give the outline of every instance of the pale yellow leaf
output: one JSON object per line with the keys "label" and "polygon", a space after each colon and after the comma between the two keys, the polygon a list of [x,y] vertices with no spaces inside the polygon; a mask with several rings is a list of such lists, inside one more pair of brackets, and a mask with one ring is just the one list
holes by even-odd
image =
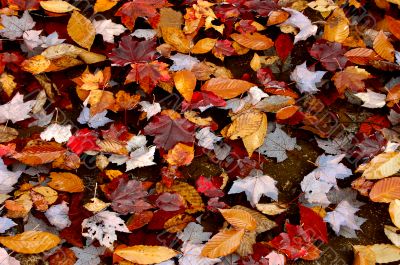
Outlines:
{"label": "pale yellow leaf", "polygon": [[382,153],[376,156],[369,162],[361,165],[357,168],[356,172],[363,172],[362,176],[368,179],[380,179],[385,178],[391,176],[399,171],[400,167],[400,152],[389,152],[387,153]]}
{"label": "pale yellow leaf", "polygon": [[75,10],[80,10],[66,1],[53,0],[49,0],[51,1],[41,1],[40,4],[43,9],[50,12],[59,13],[66,13]]}
{"label": "pale yellow leaf", "polygon": [[395,246],[400,247],[400,229],[396,227],[392,226],[385,225],[384,230],[385,234],[391,241]]}
{"label": "pale yellow leaf", "polygon": [[392,221],[394,225],[398,228],[400,228],[400,200],[397,199],[397,200],[392,201],[389,206],[389,213]]}

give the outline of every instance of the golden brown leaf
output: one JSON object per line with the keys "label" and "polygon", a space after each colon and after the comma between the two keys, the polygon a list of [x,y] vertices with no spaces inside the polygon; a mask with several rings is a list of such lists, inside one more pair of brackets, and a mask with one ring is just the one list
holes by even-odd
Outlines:
{"label": "golden brown leaf", "polygon": [[376,260],[375,253],[370,249],[366,246],[356,245],[353,246],[354,254],[354,258],[353,265],[374,265],[376,264]]}
{"label": "golden brown leaf", "polygon": [[110,139],[106,139],[108,140],[97,140],[96,143],[100,148],[100,151],[107,153],[117,154],[120,155],[128,155],[128,151],[125,144],[121,143],[121,142]]}
{"label": "golden brown leaf", "polygon": [[363,80],[367,79],[372,78],[372,75],[364,69],[359,68],[356,66],[348,66],[350,67],[346,67],[343,71],[337,72],[335,74],[332,78],[339,94],[342,95],[344,94],[346,89],[350,89],[355,92],[361,92],[365,90],[365,84]]}
{"label": "golden brown leaf", "polygon": [[374,40],[373,45],[373,47],[377,54],[383,58],[384,59],[390,62],[394,62],[395,56],[395,50],[393,46],[389,41],[385,34],[381,31],[380,31]]}
{"label": "golden brown leaf", "polygon": [[57,13],[66,13],[75,10],[80,10],[66,1],[49,0],[51,1],[41,1],[40,4],[43,9],[50,12]]}
{"label": "golden brown leaf", "polygon": [[183,23],[183,18],[182,13],[171,8],[161,8],[160,11],[160,21],[157,26],[160,30],[160,28],[165,28],[169,27],[181,29],[181,27]]}
{"label": "golden brown leaf", "polygon": [[96,0],[96,2],[94,6],[94,11],[95,13],[102,12],[106,11],[114,7],[119,1],[120,0]]}
{"label": "golden brown leaf", "polygon": [[293,106],[288,106],[281,109],[277,111],[276,116],[277,119],[281,120],[285,120],[293,116],[300,108],[298,106],[292,105]]}
{"label": "golden brown leaf", "polygon": [[196,54],[203,54],[208,52],[211,51],[214,47],[217,41],[217,39],[205,38],[200,40],[193,46],[192,50],[191,48],[191,53]]}
{"label": "golden brown leaf", "polygon": [[348,36],[350,32],[349,29],[349,21],[346,16],[342,8],[336,8],[326,22],[328,22],[327,23],[324,28],[324,33],[322,37],[327,40],[333,42],[337,42],[341,43],[345,41],[345,40]]}
{"label": "golden brown leaf", "polygon": [[58,193],[50,187],[39,186],[37,187],[32,188],[33,191],[41,195],[42,195],[49,205],[55,203],[58,197]]}
{"label": "golden brown leaf", "polygon": [[296,101],[293,97],[289,96],[276,95],[272,95],[260,101],[256,106],[257,109],[266,112],[270,112],[275,113],[277,112],[281,109],[295,104]]}
{"label": "golden brown leaf", "polygon": [[274,42],[269,38],[259,33],[255,32],[256,33],[247,33],[243,34],[233,33],[230,37],[235,41],[241,45],[247,48],[254,50],[266,50],[270,48],[274,45]]}
{"label": "golden brown leaf", "polygon": [[256,232],[254,231],[245,231],[245,232],[241,240],[240,245],[237,249],[236,252],[239,256],[243,257],[253,254],[253,246],[256,242]]}
{"label": "golden brown leaf", "polygon": [[189,165],[192,161],[194,157],[194,149],[193,145],[188,145],[181,143],[177,143],[173,148],[169,150],[167,155],[165,157],[166,161],[171,165],[176,166],[180,166]]}
{"label": "golden brown leaf", "polygon": [[3,90],[10,98],[12,94],[17,86],[17,84],[14,80],[14,76],[5,72],[3,72],[0,77],[0,85],[2,90]]}
{"label": "golden brown leaf", "polygon": [[191,102],[193,92],[196,86],[196,78],[195,74],[188,70],[183,70],[176,72],[173,76],[174,82],[176,88],[183,97],[187,102]]}
{"label": "golden brown leaf", "polygon": [[76,175],[71,173],[65,172],[51,172],[49,178],[50,176],[51,180],[48,184],[48,186],[49,186],[56,190],[61,191],[73,193],[77,192],[81,192],[84,191],[84,185],[82,179],[81,179]]}
{"label": "golden brown leaf", "polygon": [[198,117],[198,113],[194,111],[187,111],[185,112],[184,113],[184,117],[191,122],[197,125],[202,126],[210,126],[213,121],[213,120],[211,117],[203,118],[199,116]]}
{"label": "golden brown leaf", "polygon": [[252,87],[255,86],[254,84],[246,81],[237,79],[219,78],[212,78],[204,84],[201,88],[201,90],[206,91],[210,91],[219,96],[225,99],[230,99],[238,96],[243,93],[247,91]]}
{"label": "golden brown leaf", "polygon": [[369,162],[361,165],[357,168],[356,172],[363,172],[362,176],[368,179],[380,179],[388,177],[393,175],[400,170],[400,152],[388,152],[386,153],[382,153],[376,156]]}
{"label": "golden brown leaf", "polygon": [[231,208],[234,209],[239,209],[247,212],[251,214],[256,221],[256,228],[255,232],[258,234],[270,230],[275,227],[277,226],[275,222],[273,221],[272,221],[262,214],[257,211],[244,207],[244,206],[237,205]]}
{"label": "golden brown leaf", "polygon": [[18,135],[19,134],[17,130],[13,128],[2,125],[0,125],[0,143],[8,142],[14,140]]}
{"label": "golden brown leaf", "polygon": [[91,21],[81,14],[78,11],[74,10],[68,22],[67,28],[68,34],[76,43],[83,47],[87,49],[90,49],[93,43],[96,33],[95,29]]}
{"label": "golden brown leaf", "polygon": [[247,111],[249,112],[242,113],[232,117],[233,121],[228,127],[224,136],[234,140],[239,138],[243,138],[252,134],[256,132],[260,127],[266,119],[265,114],[261,112],[257,111]]}
{"label": "golden brown leaf", "polygon": [[113,93],[109,91],[99,90],[91,90],[89,95],[88,102],[90,105],[90,113],[91,115],[95,115],[98,113],[102,112],[107,109],[111,109],[115,106],[115,102],[114,95]]}
{"label": "golden brown leaf", "polygon": [[114,253],[115,254],[129,261],[140,264],[150,264],[159,263],[167,260],[177,255],[179,253],[174,250],[166,247],[160,246],[135,245],[130,247],[116,249]]}
{"label": "golden brown leaf", "polygon": [[210,258],[216,258],[228,255],[236,251],[240,245],[242,239],[246,230],[242,229],[238,230],[232,229],[226,230],[220,232],[211,238],[205,245],[200,255]]}
{"label": "golden brown leaf", "polygon": [[180,28],[172,27],[164,27],[166,28],[161,28],[162,36],[165,42],[169,44],[175,48],[178,52],[185,53],[189,53],[190,51],[190,42]]}
{"label": "golden brown leaf", "polygon": [[51,61],[44,56],[42,55],[36,55],[22,62],[21,67],[22,70],[29,72],[33,74],[39,74],[44,72],[48,69],[51,64]]}
{"label": "golden brown leaf", "polygon": [[400,177],[391,177],[393,178],[389,178],[383,179],[375,183],[369,195],[370,199],[375,202],[380,202],[389,203],[394,200],[396,199],[400,199]]}
{"label": "golden brown leaf", "polygon": [[97,198],[92,198],[89,202],[83,205],[88,211],[95,212],[93,213],[99,212],[103,210],[109,206],[110,204],[111,203],[106,203],[101,200]]}
{"label": "golden brown leaf", "polygon": [[267,26],[270,26],[279,24],[284,22],[288,19],[289,15],[290,14],[282,10],[273,10],[275,11],[271,11],[268,17]]}
{"label": "golden brown leaf", "polygon": [[6,200],[5,203],[5,208],[8,210],[6,216],[10,218],[26,218],[28,215],[33,205],[33,203],[29,194],[30,193],[25,193],[20,196],[20,197],[13,201],[11,200]]}
{"label": "golden brown leaf", "polygon": [[350,50],[344,54],[348,59],[350,61],[356,64],[363,65],[368,65],[368,63],[372,60],[379,60],[382,58],[376,53],[372,49],[364,48],[356,48],[351,50]]}
{"label": "golden brown leaf", "polygon": [[35,166],[52,162],[63,154],[66,150],[61,145],[54,142],[38,142],[34,144],[27,146],[20,152],[13,155],[13,158],[23,163],[31,166]]}
{"label": "golden brown leaf", "polygon": [[53,161],[52,166],[53,168],[57,168],[67,170],[72,170],[77,169],[79,168],[81,163],[80,161],[80,157],[76,154],[72,152],[67,151]]}
{"label": "golden brown leaf", "polygon": [[0,243],[12,250],[19,253],[28,254],[35,254],[43,252],[53,248],[59,244],[61,240],[58,236],[47,232],[37,231],[28,231],[14,236],[0,237]]}
{"label": "golden brown leaf", "polygon": [[121,110],[130,110],[136,107],[140,100],[140,95],[132,95],[122,90],[120,90],[115,96],[115,101],[118,106],[118,109]]}
{"label": "golden brown leaf", "polygon": [[264,141],[264,139],[267,133],[268,122],[267,121],[267,115],[264,113],[262,113],[262,119],[260,124],[257,130],[251,134],[246,136],[242,138],[243,142],[249,157],[251,157],[254,151],[262,145]]}
{"label": "golden brown leaf", "polygon": [[183,230],[187,225],[189,223],[195,221],[195,220],[192,216],[185,214],[178,214],[168,220],[164,223],[164,229],[170,233],[176,233]]}
{"label": "golden brown leaf", "polygon": [[239,209],[219,209],[222,215],[225,219],[226,220],[237,229],[241,229],[242,228],[250,231],[254,231],[256,228],[256,220],[253,218],[251,214],[243,210]]}

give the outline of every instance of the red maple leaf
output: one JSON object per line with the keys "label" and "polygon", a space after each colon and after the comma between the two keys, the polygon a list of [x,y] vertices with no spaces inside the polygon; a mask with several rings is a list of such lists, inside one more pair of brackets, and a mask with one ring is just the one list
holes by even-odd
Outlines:
{"label": "red maple leaf", "polygon": [[136,19],[139,17],[143,17],[147,18],[151,26],[154,28],[156,27],[158,23],[160,18],[160,14],[158,13],[157,9],[171,5],[165,0],[132,0],[122,5],[115,15],[121,17],[122,22],[125,26],[131,30],[134,28]]}
{"label": "red maple leaf", "polygon": [[389,128],[391,124],[387,117],[382,115],[374,115],[364,120],[359,129],[359,132],[368,135],[370,135],[377,131],[381,131],[384,128]]}
{"label": "red maple leaf", "polygon": [[203,193],[208,197],[220,197],[224,196],[224,192],[215,186],[213,182],[207,178],[202,175],[196,180],[196,184],[197,190],[198,192]]}
{"label": "red maple leaf", "polygon": [[312,238],[321,240],[322,241],[326,243],[328,243],[328,239],[326,223],[323,220],[320,215],[319,215],[311,209],[302,205],[299,205],[300,211],[301,222],[303,227],[308,233]]}
{"label": "red maple leaf", "polygon": [[134,40],[129,36],[124,36],[119,43],[119,47],[113,49],[109,55],[109,59],[111,60],[114,65],[123,66],[133,63],[146,62],[152,61],[155,57],[156,50],[156,40],[154,39],[142,41],[138,41]]}
{"label": "red maple leaf", "polygon": [[310,236],[302,227],[297,225],[292,225],[286,222],[286,233],[282,233],[277,236],[269,242],[271,246],[283,253],[290,259],[296,259],[300,258],[308,260],[312,260],[318,258],[320,254],[320,250],[314,245]]}
{"label": "red maple leaf", "polygon": [[168,150],[175,146],[178,142],[187,143],[192,143],[194,140],[194,135],[195,125],[184,118],[173,119],[166,115],[158,115],[153,117],[152,121],[144,128],[144,134],[148,135],[155,136],[154,142],[158,148],[163,148]]}
{"label": "red maple leaf", "polygon": [[229,40],[218,40],[215,45],[214,48],[214,54],[217,56],[230,56],[236,53],[235,49],[231,46],[233,42]]}
{"label": "red maple leaf", "polygon": [[93,131],[89,130],[87,127],[76,132],[75,135],[71,136],[68,141],[67,146],[68,148],[78,155],[79,155],[86,151],[91,150],[95,151],[96,150],[100,150],[96,143],[97,138],[97,134]]}
{"label": "red maple leaf", "polygon": [[143,199],[148,195],[141,182],[136,180],[128,180],[124,178],[120,178],[118,184],[117,188],[108,196],[112,201],[111,206],[113,210],[119,213],[124,214],[139,212],[152,208],[152,206]]}
{"label": "red maple leaf", "polygon": [[225,101],[220,97],[211,92],[207,91],[198,91],[194,92],[190,103],[186,101],[182,101],[182,111],[197,109],[201,107],[206,107],[210,105],[218,107],[221,107],[226,106],[226,101]]}
{"label": "red maple leaf", "polygon": [[318,41],[314,43],[310,51],[310,55],[320,61],[325,68],[329,71],[334,71],[338,69],[343,69],[345,66],[348,60],[344,55],[346,50],[340,43],[334,42]]}
{"label": "red maple leaf", "polygon": [[136,63],[131,65],[132,69],[128,74],[126,78],[125,84],[132,83],[130,82],[135,82],[139,83],[140,87],[147,93],[151,93],[155,87],[159,82],[167,82],[171,80],[168,70],[168,64],[162,62],[154,61],[149,63]]}

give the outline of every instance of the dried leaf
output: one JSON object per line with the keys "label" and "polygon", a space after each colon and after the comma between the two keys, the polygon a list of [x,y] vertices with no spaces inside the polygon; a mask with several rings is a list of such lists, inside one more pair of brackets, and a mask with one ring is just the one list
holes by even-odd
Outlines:
{"label": "dried leaf", "polygon": [[371,49],[365,48],[356,48],[346,52],[344,55],[352,62],[356,64],[364,65],[368,65],[371,60],[379,60],[381,57]]}
{"label": "dried leaf", "polygon": [[400,228],[400,200],[396,199],[391,202],[389,206],[389,213],[392,221],[394,225],[398,228]]}
{"label": "dried leaf", "polygon": [[384,59],[390,62],[394,62],[395,56],[394,51],[395,53],[395,50],[393,46],[389,41],[387,36],[382,32],[384,31],[380,31],[374,40],[373,45],[373,47],[377,54],[381,56]]}
{"label": "dried leaf", "polygon": [[400,199],[400,177],[394,177],[390,178],[386,178],[379,181],[375,183],[375,184],[372,188],[369,194],[370,199],[375,202],[380,202],[389,203],[396,199]]}
{"label": "dried leaf", "polygon": [[181,143],[177,143],[173,148],[168,151],[168,153],[165,157],[165,158],[170,165],[175,166],[180,166],[189,165],[192,161],[194,157],[194,146],[192,145],[188,145]]}
{"label": "dried leaf", "polygon": [[13,128],[2,125],[0,125],[0,143],[10,142],[11,141],[15,139],[19,134],[17,130]]}
{"label": "dried leaf", "polygon": [[41,0],[40,5],[44,10],[55,13],[66,13],[75,10],[80,10],[66,1],[49,0],[51,1],[42,1]]}
{"label": "dried leaf", "polygon": [[52,162],[59,157],[66,151],[64,147],[54,142],[39,142],[33,145],[27,146],[20,152],[13,155],[13,158],[23,163],[31,166],[35,166]]}
{"label": "dried leaf", "polygon": [[254,231],[256,229],[256,225],[257,225],[256,221],[251,214],[246,211],[239,209],[219,209],[219,210],[225,219],[226,220],[237,229],[245,229],[250,231]]}
{"label": "dried leaf", "polygon": [[346,16],[342,8],[336,8],[328,19],[326,24],[324,28],[324,33],[322,37],[328,41],[341,43],[345,41],[345,40],[348,36],[350,32],[349,29],[349,21]]}
{"label": "dried leaf", "polygon": [[166,247],[160,246],[152,246],[138,245],[130,247],[120,248],[113,253],[127,260],[135,263],[144,264],[150,264],[159,263],[170,259],[178,254],[175,250]]}
{"label": "dried leaf", "polygon": [[233,140],[251,135],[259,130],[260,126],[264,123],[266,123],[266,118],[264,113],[257,111],[249,111],[241,114],[235,115],[237,116],[232,117],[233,121],[228,127],[224,128],[224,132],[223,135]]}
{"label": "dried leaf", "polygon": [[196,54],[204,54],[212,50],[214,47],[217,41],[217,39],[205,38],[200,40],[192,47],[191,52],[191,53]]}
{"label": "dried leaf", "polygon": [[220,232],[211,238],[205,245],[200,255],[210,258],[217,258],[222,256],[226,256],[236,251],[240,245],[242,239],[246,230],[242,229],[238,230],[233,229],[229,230],[225,230]]}
{"label": "dried leaf", "polygon": [[276,202],[273,203],[257,204],[256,203],[256,208],[264,214],[269,215],[277,215],[282,213],[286,211],[288,207],[288,205]]}
{"label": "dried leaf", "polygon": [[0,237],[0,243],[12,250],[19,253],[28,254],[34,254],[43,252],[51,249],[59,244],[61,240],[58,236],[47,232],[37,231],[28,231],[14,236]]}
{"label": "dried leaf", "polygon": [[266,136],[267,132],[268,123],[267,122],[267,115],[264,113],[262,113],[262,119],[260,124],[257,130],[251,134],[246,136],[242,138],[243,142],[249,157],[251,157],[254,151],[263,145],[265,136]]}
{"label": "dried leaf", "polygon": [[183,53],[189,53],[190,51],[190,42],[183,32],[180,28],[172,27],[167,27],[165,28],[161,28],[162,36],[165,42],[175,48],[178,52]]}
{"label": "dried leaf", "polygon": [[196,86],[196,77],[194,73],[188,70],[183,70],[176,72],[173,77],[175,85],[176,88],[186,101],[191,102],[192,96],[193,96],[193,92]]}
{"label": "dried leaf", "polygon": [[274,43],[271,39],[259,33],[255,32],[256,33],[247,33],[243,34],[233,33],[230,37],[235,41],[241,45],[247,48],[255,50],[266,50],[272,47],[273,47]]}
{"label": "dried leaf", "polygon": [[69,36],[78,44],[83,47],[87,49],[90,49],[93,43],[96,33],[96,31],[93,25],[90,20],[89,20],[84,16],[75,10],[74,10],[69,21],[68,22],[67,28]]}
{"label": "dried leaf", "polygon": [[382,153],[376,156],[369,162],[361,165],[357,168],[356,172],[363,172],[362,176],[368,179],[380,179],[388,177],[396,173],[400,170],[400,153],[396,152],[390,152],[386,153]]}
{"label": "dried leaf", "polygon": [[56,190],[61,191],[73,193],[77,192],[81,192],[84,191],[84,185],[82,179],[81,179],[76,175],[71,173],[65,172],[51,172],[49,177],[51,178],[51,181],[47,184],[51,187]]}

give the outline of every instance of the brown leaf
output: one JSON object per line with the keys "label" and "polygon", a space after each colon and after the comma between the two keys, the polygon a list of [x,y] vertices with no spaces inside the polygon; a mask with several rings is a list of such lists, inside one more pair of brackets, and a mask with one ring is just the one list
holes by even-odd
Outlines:
{"label": "brown leaf", "polygon": [[391,177],[393,178],[389,178],[383,179],[375,183],[369,195],[370,199],[375,202],[380,202],[389,203],[394,200],[396,199],[400,199],[400,177]]}
{"label": "brown leaf", "polygon": [[382,30],[378,33],[378,34],[374,40],[373,45],[373,47],[377,54],[381,56],[384,59],[390,62],[394,62],[395,56],[395,50],[393,46],[389,41],[385,34],[384,34]]}
{"label": "brown leaf", "polygon": [[65,172],[51,172],[49,178],[50,176],[51,180],[48,184],[48,186],[56,190],[60,191],[73,193],[78,192],[83,192],[84,190],[84,185],[82,179],[81,179],[76,175],[71,173]]}
{"label": "brown leaf", "polygon": [[249,135],[242,138],[243,142],[249,157],[251,157],[254,151],[262,145],[264,141],[264,139],[267,133],[268,122],[267,121],[267,115],[264,113],[262,113],[262,119],[260,124],[257,130],[253,133]]}
{"label": "brown leaf", "polygon": [[268,16],[267,26],[276,25],[284,22],[288,19],[289,15],[290,14],[282,10],[274,10],[273,12],[272,10]]}
{"label": "brown leaf", "polygon": [[237,79],[219,78],[212,78],[204,84],[201,88],[201,90],[206,91],[210,91],[219,96],[225,99],[230,99],[238,96],[247,91],[252,87],[255,86],[254,84],[246,81]]}
{"label": "brown leaf", "polygon": [[237,254],[242,257],[249,256],[247,255],[253,254],[253,246],[256,242],[256,232],[254,231],[247,231],[243,234],[245,235],[242,237],[240,245],[236,251]]}
{"label": "brown leaf", "polygon": [[188,70],[182,70],[177,72],[176,72],[173,77],[175,85],[176,88],[183,97],[187,102],[191,102],[193,92],[196,86],[196,78],[195,74]]}
{"label": "brown leaf", "polygon": [[20,152],[13,155],[12,157],[23,163],[31,166],[35,166],[52,162],[59,157],[64,153],[65,153],[66,149],[59,144],[52,142],[38,142],[34,144],[27,146]]}
{"label": "brown leaf", "polygon": [[114,253],[115,254],[129,261],[140,264],[150,264],[159,263],[167,260],[177,255],[179,253],[174,250],[166,247],[160,246],[154,246],[137,245],[129,247],[116,249]]}
{"label": "brown leaf", "polygon": [[226,256],[236,251],[240,245],[242,239],[246,230],[242,229],[238,230],[232,229],[228,230],[224,230],[220,232],[211,238],[205,245],[200,255],[210,258],[217,258],[222,256]]}
{"label": "brown leaf", "polygon": [[243,210],[239,209],[219,209],[221,213],[225,219],[226,220],[237,229],[241,229],[242,228],[250,231],[254,231],[256,228],[256,221],[252,216],[251,214]]}
{"label": "brown leaf", "polygon": [[323,38],[329,41],[333,42],[337,42],[341,43],[345,41],[349,34],[350,33],[349,28],[349,21],[346,16],[342,8],[336,8],[326,22],[328,22],[327,23],[324,28],[324,33],[322,37]]}
{"label": "brown leaf", "polygon": [[161,28],[162,36],[164,40],[167,44],[169,44],[175,48],[178,52],[185,53],[189,53],[190,51],[190,42],[180,28],[172,27],[164,27],[166,28]]}
{"label": "brown leaf", "polygon": [[241,45],[247,48],[254,50],[266,50],[270,48],[274,45],[274,42],[269,38],[259,33],[255,32],[256,33],[247,33],[243,34],[233,33],[230,37],[235,41]]}
{"label": "brown leaf", "polygon": [[113,93],[109,91],[99,90],[91,90],[88,98],[88,102],[90,105],[90,113],[91,115],[95,115],[98,113],[102,112],[107,109],[111,109],[114,107],[115,103],[114,95]]}
{"label": "brown leaf", "polygon": [[107,153],[117,154],[120,155],[128,155],[128,151],[125,144],[121,143],[121,142],[110,139],[106,139],[108,140],[97,140],[96,143],[100,148],[100,151]]}
{"label": "brown leaf", "polygon": [[363,65],[368,65],[371,60],[379,60],[382,58],[376,53],[372,49],[364,48],[357,48],[350,50],[344,54],[348,59],[350,61],[356,64]]}
{"label": "brown leaf", "polygon": [[47,232],[37,231],[28,231],[17,235],[13,236],[0,237],[0,243],[12,250],[19,253],[28,254],[35,254],[43,252],[53,248],[59,244],[61,240],[58,236]]}
{"label": "brown leaf", "polygon": [[13,128],[2,125],[0,125],[0,143],[10,142],[11,141],[17,138],[18,134],[19,134],[17,130]]}
{"label": "brown leaf", "polygon": [[115,96],[115,101],[118,106],[118,109],[121,110],[130,110],[136,107],[140,100],[140,95],[132,95],[122,90],[120,90]]}
{"label": "brown leaf", "polygon": [[68,34],[76,43],[85,48],[90,49],[93,43],[96,33],[95,29],[90,20],[78,12],[79,11],[74,10],[68,22],[67,28]]}

